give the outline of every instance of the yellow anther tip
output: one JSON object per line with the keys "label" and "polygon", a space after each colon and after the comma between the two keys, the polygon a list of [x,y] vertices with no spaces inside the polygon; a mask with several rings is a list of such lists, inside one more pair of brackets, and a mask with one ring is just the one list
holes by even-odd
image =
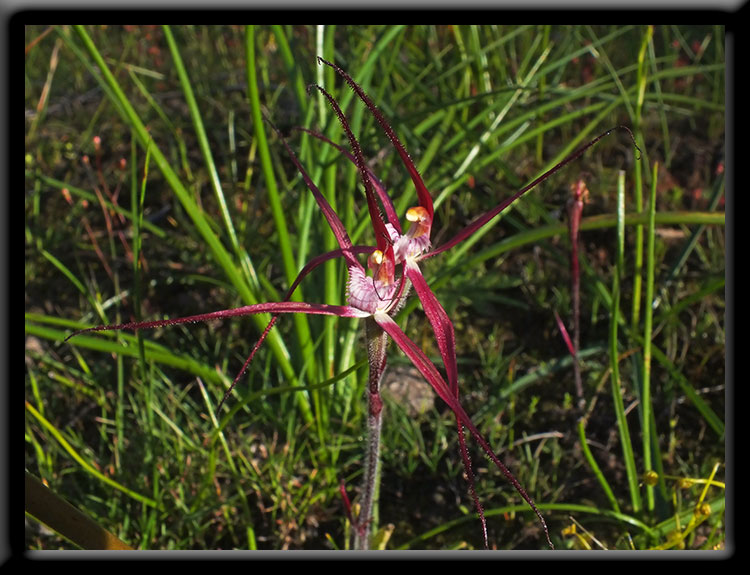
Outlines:
{"label": "yellow anther tip", "polygon": [[371,261],[378,265],[382,264],[384,257],[384,256],[383,252],[379,250],[376,250],[371,254],[370,259]]}
{"label": "yellow anther tip", "polygon": [[420,206],[416,206],[408,209],[406,213],[406,219],[411,222],[415,222],[424,221],[427,216],[427,211],[424,207]]}

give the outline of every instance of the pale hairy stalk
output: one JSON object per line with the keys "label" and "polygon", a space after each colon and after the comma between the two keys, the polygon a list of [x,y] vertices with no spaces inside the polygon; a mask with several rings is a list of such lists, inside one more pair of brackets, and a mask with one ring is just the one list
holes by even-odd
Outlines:
{"label": "pale hairy stalk", "polygon": [[376,504],[379,484],[380,442],[382,423],[382,399],[380,393],[380,386],[385,369],[388,337],[385,331],[371,318],[367,318],[365,322],[365,332],[367,341],[370,367],[367,390],[368,406],[366,455],[364,465],[364,479],[361,495],[361,508],[354,531],[354,542],[353,549],[358,550],[369,550],[370,535],[376,521],[374,510]]}

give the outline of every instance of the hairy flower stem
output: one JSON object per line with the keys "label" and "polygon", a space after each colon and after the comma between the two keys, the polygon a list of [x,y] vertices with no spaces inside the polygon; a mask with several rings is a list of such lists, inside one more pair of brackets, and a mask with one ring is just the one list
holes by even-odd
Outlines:
{"label": "hairy flower stem", "polygon": [[579,253],[579,243],[580,223],[584,204],[588,196],[588,191],[583,180],[578,180],[572,187],[572,195],[567,204],[569,219],[569,232],[571,243],[571,292],[572,302],[573,328],[574,374],[576,393],[579,405],[582,409],[585,402],[583,392],[580,363],[578,357],[580,342],[580,276]]}
{"label": "hairy flower stem", "polygon": [[370,535],[376,521],[374,514],[379,488],[380,442],[382,424],[382,409],[383,405],[380,390],[380,386],[386,365],[388,334],[371,318],[367,318],[365,322],[365,332],[367,341],[369,362],[370,367],[367,390],[368,406],[367,429],[367,442],[364,466],[364,481],[361,494],[361,508],[355,529],[354,543],[353,548],[357,550],[369,550]]}

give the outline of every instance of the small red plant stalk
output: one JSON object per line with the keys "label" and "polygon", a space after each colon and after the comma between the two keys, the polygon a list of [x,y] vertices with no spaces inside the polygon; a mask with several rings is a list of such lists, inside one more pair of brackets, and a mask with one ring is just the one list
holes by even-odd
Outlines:
{"label": "small red plant stalk", "polygon": [[[393,205],[384,188],[367,166],[361,148],[337,102],[321,86],[312,86],[324,95],[336,113],[349,140],[351,154],[323,136],[307,131],[312,135],[337,147],[357,166],[364,188],[376,246],[354,246],[340,219],[305,170],[283,137],[277,132],[290,157],[313,195],[339,244],[340,248],[312,259],[301,271],[281,302],[270,302],[173,319],[98,326],[75,332],[65,340],[83,332],[125,329],[135,330],[262,313],[272,313],[272,318],[222,401],[226,398],[244,372],[280,314],[303,313],[365,319],[370,371],[368,382],[368,442],[365,460],[365,478],[359,516],[352,519],[357,548],[368,548],[378,463],[382,407],[380,384],[386,365],[388,337],[392,339],[456,416],[460,451],[472,497],[482,524],[484,544],[488,548],[486,522],[483,510],[474,488],[474,480],[464,434],[465,429],[536,514],[542,526],[549,546],[553,547],[544,517],[523,487],[498,457],[490,444],[476,427],[460,403],[454,327],[449,317],[421,273],[419,262],[451,248],[469,237],[527,191],[578,157],[613,130],[609,130],[593,140],[493,209],[476,219],[452,239],[437,249],[431,250],[430,234],[434,215],[432,198],[414,164],[393,130],[371,100],[349,75],[336,65],[319,58],[318,62],[330,66],[341,76],[373,114],[398,153],[416,188],[419,204],[406,212],[409,230],[404,234]],[[288,301],[303,278],[321,263],[342,256],[348,269],[347,306]],[[401,329],[392,317],[404,303],[410,286],[413,286],[433,330],[447,377],[447,381],[428,357]],[[351,515],[351,507],[342,488],[347,513]],[[367,254],[367,267],[363,266],[359,257]]]}
{"label": "small red plant stalk", "polygon": [[580,280],[579,247],[580,223],[584,205],[588,199],[589,192],[583,179],[580,179],[571,186],[571,195],[567,203],[569,237],[571,245],[570,260],[573,337],[570,337],[561,318],[555,313],[556,320],[564,340],[573,359],[574,376],[575,386],[579,407],[583,408],[584,402],[583,389],[581,375],[581,368],[578,356],[580,341]]}
{"label": "small red plant stalk", "polygon": [[584,205],[588,199],[588,190],[584,181],[580,178],[572,187],[572,197],[568,200],[569,231],[571,243],[571,279],[573,327],[574,371],[576,391],[579,401],[583,402],[583,391],[580,366],[578,355],[580,343],[580,280],[579,247],[580,223]]}

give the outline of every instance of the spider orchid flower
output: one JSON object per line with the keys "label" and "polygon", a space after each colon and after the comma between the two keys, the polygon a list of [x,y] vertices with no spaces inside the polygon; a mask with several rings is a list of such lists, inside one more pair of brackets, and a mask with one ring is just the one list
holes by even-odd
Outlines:
{"label": "spider orchid flower", "polygon": [[[601,134],[492,209],[474,220],[453,238],[438,248],[431,250],[430,234],[434,216],[432,197],[407,151],[385,118],[361,87],[339,66],[318,57],[318,62],[327,65],[335,70],[369,109],[395,148],[410,176],[417,192],[418,205],[408,209],[405,215],[410,227],[407,232],[403,233],[391,201],[380,184],[376,189],[389,221],[385,225],[390,243],[393,247],[394,265],[403,264],[405,275],[414,287],[435,333],[439,349],[446,368],[450,385],[457,391],[457,370],[455,356],[455,343],[452,323],[422,275],[418,265],[419,261],[438,255],[467,239],[523,195],[566,165],[579,157],[587,150],[616,129],[626,130],[635,144],[635,139],[630,129],[624,126],[617,126]],[[322,88],[316,86],[330,101],[343,125],[354,151],[354,157],[347,155],[359,168],[365,187],[371,216],[380,247],[383,234],[380,222],[382,217],[374,206],[371,172],[364,162],[359,146],[336,103]],[[324,137],[313,133],[317,137],[332,143]]]}
{"label": "spider orchid flower", "polygon": [[[453,412],[457,420],[460,451],[472,497],[482,524],[484,544],[488,548],[486,523],[482,507],[475,490],[464,430],[468,431],[480,447],[538,516],[549,545],[553,547],[544,517],[520,483],[494,452],[491,446],[474,424],[460,403],[454,329],[449,317],[422,275],[418,262],[447,250],[465,240],[526,192],[579,156],[614,129],[602,134],[488,212],[477,218],[451,240],[436,249],[431,249],[430,237],[434,214],[432,198],[414,164],[393,130],[371,100],[349,75],[336,65],[319,58],[318,62],[332,67],[346,82],[370,110],[396,149],[416,188],[419,203],[406,212],[409,230],[403,232],[394,207],[384,188],[366,164],[361,149],[336,101],[321,86],[313,86],[325,96],[335,111],[350,142],[351,153],[319,134],[308,130],[303,130],[336,147],[356,165],[364,185],[369,213],[376,239],[376,246],[354,246],[342,222],[305,170],[282,135],[273,127],[324,215],[339,245],[338,249],[315,257],[305,265],[289,289],[283,301],[269,302],[172,319],[95,326],[74,332],[66,340],[84,332],[145,329],[265,313],[270,313],[272,318],[221,401],[219,409],[246,370],[259,348],[281,314],[300,313],[365,319],[370,369],[368,389],[370,428],[379,426],[382,408],[379,387],[386,364],[387,337],[394,341]],[[346,295],[348,306],[289,301],[298,284],[315,268],[327,261],[339,257],[344,258],[349,276]],[[401,329],[392,317],[404,302],[409,286],[413,286],[434,332],[447,377],[447,382],[429,358]],[[356,530],[366,543],[372,506],[372,492],[367,492]],[[375,436],[371,443],[365,463],[365,476],[375,477],[379,439]],[[359,255],[367,255],[367,268],[358,260]],[[403,271],[399,277],[395,274],[399,265]],[[379,205],[386,211],[384,221]]]}
{"label": "spider orchid flower", "polygon": [[[340,67],[319,57],[318,62],[334,69],[369,109],[391,142],[408,172],[417,192],[418,205],[408,209],[405,216],[410,225],[407,232],[403,233],[391,201],[380,185],[376,189],[387,214],[388,222],[385,226],[393,253],[393,262],[389,270],[402,263],[403,275],[413,286],[434,332],[448,380],[447,391],[444,382],[435,380],[435,373],[424,364],[420,364],[415,357],[410,357],[439,395],[453,410],[457,419],[460,450],[472,498],[482,523],[484,543],[487,548],[487,529],[482,507],[474,488],[473,474],[462,427],[466,426],[482,448],[538,516],[550,546],[549,532],[544,518],[532,500],[510,471],[494,454],[476,429],[468,422],[458,400],[459,394],[454,327],[446,312],[428,285],[418,265],[420,261],[441,253],[465,240],[503,211],[512,203],[558,170],[579,157],[589,148],[616,129],[628,131],[635,145],[633,134],[627,127],[621,126],[608,130],[572,154],[504,201],[475,220],[440,248],[431,251],[430,235],[434,216],[432,197],[407,151],[385,118],[361,87]],[[363,180],[372,222],[380,245],[383,234],[380,213],[374,207],[373,178],[363,159],[359,145],[350,130],[344,116],[331,96],[320,87],[315,87],[326,96],[336,112],[350,141],[354,155],[346,154],[358,167]],[[407,355],[415,352],[400,334],[397,338],[391,331],[386,330]],[[313,134],[337,147],[341,148],[320,135]],[[450,393],[451,401],[446,400],[444,393]],[[385,330],[385,324],[381,320],[380,324]]]}

